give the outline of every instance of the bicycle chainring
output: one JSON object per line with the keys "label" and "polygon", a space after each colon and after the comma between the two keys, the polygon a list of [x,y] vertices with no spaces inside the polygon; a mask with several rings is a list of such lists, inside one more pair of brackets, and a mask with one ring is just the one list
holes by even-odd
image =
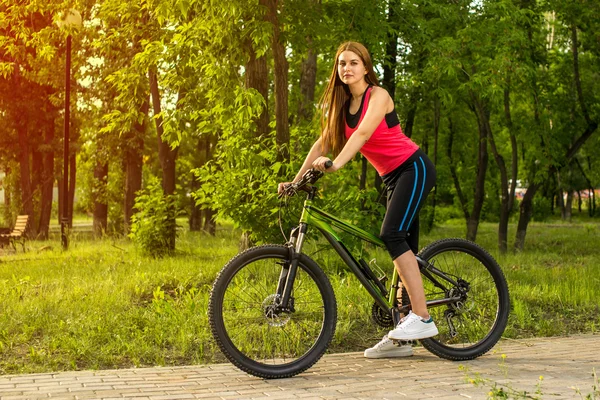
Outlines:
{"label": "bicycle chainring", "polygon": [[371,310],[371,319],[378,325],[384,328],[390,328],[394,326],[393,320],[391,315],[390,315],[384,310],[376,303],[373,303]]}

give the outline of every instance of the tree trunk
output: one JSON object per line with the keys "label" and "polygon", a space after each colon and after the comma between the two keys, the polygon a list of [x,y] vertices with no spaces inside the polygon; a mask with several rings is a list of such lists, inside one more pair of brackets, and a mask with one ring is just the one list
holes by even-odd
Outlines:
{"label": "tree trunk", "polygon": [[[256,59],[256,53],[252,43],[249,39],[246,43],[246,47],[249,57],[248,61],[245,66],[245,83],[246,87],[256,89],[264,98],[265,104],[259,117],[254,121],[256,125],[256,131],[255,135],[258,140],[268,135],[269,131],[269,112],[268,108],[269,100],[268,94],[269,86],[269,74],[266,55]],[[208,232],[215,232],[216,228],[211,230],[212,216],[211,211],[203,210],[204,218],[204,230]],[[266,19],[273,24],[270,14],[271,12],[269,3],[275,0],[260,0],[260,4],[269,8]],[[240,249],[245,250],[244,245],[250,242],[247,237],[250,233],[246,232],[242,236],[240,243]],[[206,145],[206,159],[207,161],[213,156],[210,139]],[[281,110],[276,91],[275,109],[278,116]],[[280,129],[280,122],[277,118],[277,129]],[[286,98],[286,115],[287,113],[287,96]],[[275,87],[277,88],[277,76]],[[273,23],[277,24],[276,19]],[[283,169],[279,172],[284,173]],[[277,142],[279,145],[279,138]],[[281,153],[278,156],[279,159]]]}
{"label": "tree trunk", "polygon": [[504,103],[506,123],[509,132],[511,147],[511,182],[508,205],[509,215],[514,206],[515,194],[517,184],[518,172],[518,149],[516,136],[510,110],[510,92],[508,87],[504,91]]}
{"label": "tree trunk", "polygon": [[378,173],[375,173],[374,186],[379,194],[379,203],[385,208],[387,208],[387,191],[381,177]]}
{"label": "tree trunk", "polygon": [[465,221],[469,221],[470,217],[470,213],[468,208],[468,204],[466,198],[463,193],[461,187],[456,168],[455,162],[453,158],[453,145],[455,130],[452,121],[450,117],[448,117],[449,125],[449,141],[447,150],[447,154],[449,161],[450,171],[460,204],[461,209],[465,218]]}
{"label": "tree trunk", "polygon": [[[108,223],[107,185],[108,177],[108,164],[106,161],[98,159],[94,169],[94,181],[93,196],[94,200],[93,213],[93,232],[96,237],[100,237],[104,235],[107,229]],[[97,154],[103,154],[100,150]]]}
{"label": "tree trunk", "polygon": [[55,126],[53,122],[48,125],[45,131],[45,142],[46,150],[43,156],[43,171],[40,214],[39,228],[38,230],[39,238],[45,240],[48,238],[50,221],[51,217],[53,197],[54,177],[54,153],[52,150],[52,144],[54,140],[55,130]]}
{"label": "tree trunk", "polygon": [[57,224],[61,226],[62,220],[63,209],[64,193],[64,183],[63,174],[61,170],[60,176],[57,180],[58,196],[58,203]]}
{"label": "tree trunk", "polygon": [[594,217],[595,215],[596,206],[595,191],[593,187],[590,188],[591,192],[591,204],[590,211],[589,213],[590,217]]}
{"label": "tree trunk", "polygon": [[473,206],[467,225],[467,239],[473,241],[477,240],[476,239],[481,212],[485,197],[485,180],[488,163],[487,140],[488,135],[486,125],[489,120],[489,108],[471,91],[471,96],[473,103],[473,108],[478,120],[479,140],[478,157],[476,182]]}
{"label": "tree trunk", "polygon": [[[438,155],[439,135],[439,131],[441,116],[441,104],[439,98],[436,96],[434,100],[434,140],[433,161],[434,165],[438,165]],[[427,225],[427,232],[429,232],[433,227],[435,220],[436,205],[437,183],[431,193],[431,200],[432,208]]]}
{"label": "tree trunk", "polygon": [[510,193],[507,170],[504,158],[500,153],[496,145],[493,133],[488,118],[484,120],[485,127],[488,132],[488,136],[493,155],[500,172],[500,181],[501,185],[500,190],[501,203],[499,216],[498,237],[498,244],[500,253],[505,254],[507,250],[508,230],[508,223],[510,207]]}
{"label": "tree trunk", "polygon": [[417,89],[414,88],[411,90],[409,102],[410,107],[407,114],[407,120],[405,124],[404,131],[403,133],[408,137],[411,138],[413,132],[414,122],[418,105],[417,99],[420,94]]}
{"label": "tree trunk", "polygon": [[572,211],[573,195],[573,191],[569,190],[567,194],[567,199],[565,207],[565,219],[570,222],[571,222],[572,216]]}
{"label": "tree trunk", "polygon": [[[190,196],[191,205],[191,211],[189,219],[189,227],[190,231],[200,231],[202,228],[202,209],[196,203],[194,196]],[[209,145],[207,137],[203,136],[198,138],[196,145],[196,155],[202,155],[206,152],[205,147]],[[191,177],[190,190],[192,194],[196,192],[201,188],[200,183],[192,170]],[[202,160],[195,165],[195,168],[201,168],[205,161],[203,156]]]}
{"label": "tree trunk", "polygon": [[383,68],[383,78],[382,85],[388,92],[392,100],[395,100],[395,91],[396,81],[395,79],[396,73],[398,45],[398,32],[395,28],[397,0],[390,0],[389,3],[387,20],[390,27],[386,44],[386,53]]}
{"label": "tree trunk", "polygon": [[39,150],[39,144],[32,147],[32,153],[31,157],[32,163],[32,174],[31,178],[32,188],[32,200],[34,212],[34,215],[30,217],[28,236],[33,238],[37,238],[39,233],[38,231],[39,227],[40,215],[41,207],[40,207],[43,178],[43,154]]}
{"label": "tree trunk", "polygon": [[289,132],[288,109],[288,62],[285,55],[285,48],[283,38],[281,34],[281,28],[282,24],[279,20],[278,13],[278,8],[279,0],[261,0],[261,3],[266,1],[268,9],[267,14],[267,20],[272,24],[273,30],[272,44],[274,61],[274,78],[275,82],[274,86],[275,98],[276,128],[276,142],[278,150],[278,161],[289,162],[289,143],[290,139]]}
{"label": "tree trunk", "polygon": [[563,191],[559,188],[557,192],[557,205],[560,210],[561,214],[561,219],[564,220],[566,219],[566,211]]}
{"label": "tree trunk", "polygon": [[[514,246],[515,251],[523,251],[525,240],[528,224],[531,218],[533,206],[532,202],[539,185],[533,182],[534,174],[530,174],[529,185],[524,195],[519,208],[519,217],[515,239]],[[539,126],[541,125],[540,114],[539,110],[540,106],[538,101],[539,97],[536,74],[532,74],[531,80],[530,84],[533,92],[532,96],[532,100],[534,115],[534,121]],[[536,47],[534,43],[533,25],[527,24],[527,32],[529,48],[529,60],[536,60]],[[540,134],[539,137],[542,147],[545,147],[544,137]],[[525,151],[523,146],[523,159],[525,159]]]}
{"label": "tree trunk", "polygon": [[204,218],[204,226],[203,230],[208,233],[212,236],[216,236],[216,211],[212,209],[208,208],[207,208],[203,210]]}
{"label": "tree trunk", "polygon": [[245,66],[245,83],[246,87],[256,89],[263,97],[265,102],[264,107],[260,115],[255,121],[257,129],[256,134],[257,138],[265,137],[269,131],[268,93],[269,83],[268,69],[266,56],[264,56],[257,58],[251,41],[250,40],[245,44],[250,58]]}
{"label": "tree trunk", "polygon": [[301,96],[298,109],[298,123],[309,122],[312,118],[314,113],[314,98],[316,82],[317,64],[317,53],[314,47],[314,43],[311,36],[307,36],[308,49],[306,58],[302,62],[301,66],[300,85],[300,94]]}
{"label": "tree trunk", "polygon": [[[10,222],[12,218],[10,210],[11,204],[11,193],[10,188],[4,186],[4,213],[3,217],[7,223]],[[11,172],[11,171],[9,167],[5,167],[5,176],[10,176]]]}
{"label": "tree trunk", "polygon": [[28,134],[25,121],[23,121],[18,128],[19,152],[20,174],[21,196],[21,209],[20,213],[28,215],[33,218],[34,214],[32,196],[30,165]]}
{"label": "tree trunk", "polygon": [[[589,209],[589,216],[594,218],[595,214],[596,205],[595,196],[595,192],[594,187],[588,179],[588,185],[590,189],[591,195],[590,193],[591,199],[591,205]],[[588,170],[592,171],[592,157],[588,155],[587,160],[588,166]]]}
{"label": "tree trunk", "polygon": [[[196,201],[193,196],[190,196],[191,206],[191,211],[189,219],[189,231],[200,231],[202,228],[202,209],[196,205]],[[191,186],[191,191],[197,191],[200,187],[196,180],[194,175]]]}
{"label": "tree trunk", "polygon": [[147,127],[147,119],[149,108],[149,99],[144,95],[144,99],[140,107],[139,112],[142,120],[134,123],[132,129],[125,139],[125,185],[124,208],[124,231],[125,235],[129,234],[131,227],[131,218],[135,212],[134,207],[137,192],[142,189],[143,156],[144,144],[144,138]]}
{"label": "tree trunk", "polygon": [[[162,186],[165,196],[169,196],[175,194],[176,176],[176,171],[175,166],[178,148],[172,149],[169,143],[163,140],[164,136],[163,121],[161,114],[161,103],[156,71],[156,67],[154,66],[149,69],[149,82],[154,114],[154,118],[156,125],[158,148],[159,158],[162,171]],[[168,239],[168,243],[167,247],[170,251],[175,249],[176,228],[175,215],[175,210],[171,210],[174,212],[169,213],[169,218],[168,225],[170,230],[167,235]]]}
{"label": "tree trunk", "polygon": [[169,143],[163,140],[164,136],[163,120],[161,115],[161,102],[157,78],[156,67],[152,67],[149,71],[149,81],[153,108],[154,118],[156,125],[159,159],[162,171],[162,184],[163,192],[167,195],[171,195],[175,193],[176,174],[175,165],[177,154],[177,148],[172,149]]}
{"label": "tree trunk", "polygon": [[[216,234],[216,211],[218,210],[211,206],[204,209],[204,230],[213,236]],[[216,148],[218,135],[211,137],[207,137],[206,142],[206,156],[205,158],[207,162],[213,158],[215,148]]]}
{"label": "tree trunk", "polygon": [[[593,185],[587,174],[585,172],[581,164],[576,157],[574,160],[586,182],[587,186],[588,198],[588,213],[591,218],[594,214],[593,206],[593,202],[592,202],[594,195]],[[579,202],[579,211],[581,214],[581,197],[579,191],[578,194],[580,199]],[[590,157],[588,157],[588,163],[590,172],[591,170],[591,164]]]}
{"label": "tree trunk", "polygon": [[[76,156],[76,152],[73,145],[70,146],[69,165],[69,176],[68,213],[68,224],[69,228],[72,228],[73,224],[74,198],[75,196],[76,178],[77,167]],[[71,143],[74,144],[78,138],[77,133],[71,137]],[[77,129],[72,129],[72,132],[76,133]]]}
{"label": "tree trunk", "polygon": [[[409,109],[407,113],[407,118],[406,122],[404,126],[404,133],[407,137],[411,138],[413,133],[414,123],[421,93],[417,87],[413,86],[410,92],[409,99],[408,103]],[[421,55],[417,59],[417,75],[420,75],[422,72],[424,59]]]}
{"label": "tree trunk", "polygon": [[527,189],[520,205],[520,212],[516,235],[515,244],[514,246],[516,251],[522,251],[524,247],[525,240],[528,224],[531,218],[533,210],[532,201],[539,186],[539,185],[535,183],[531,183]]}

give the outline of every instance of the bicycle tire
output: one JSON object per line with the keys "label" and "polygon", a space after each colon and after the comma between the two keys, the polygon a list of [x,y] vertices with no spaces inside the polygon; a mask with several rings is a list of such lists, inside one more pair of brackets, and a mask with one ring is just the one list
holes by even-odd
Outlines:
{"label": "bicycle tire", "polygon": [[[445,307],[429,308],[433,317],[440,332],[436,337],[421,340],[422,345],[430,352],[442,358],[457,361],[474,359],[488,352],[500,339],[506,327],[510,310],[510,302],[508,285],[500,267],[494,259],[485,249],[470,241],[458,238],[438,240],[424,248],[418,255],[423,259],[434,264],[436,268],[445,273],[454,275],[471,283],[467,299],[463,304]],[[445,318],[440,318],[440,309],[451,310],[458,318],[459,326],[455,337],[450,336],[450,326]],[[480,266],[474,267],[468,262],[469,258],[479,262]],[[456,263],[450,268],[450,262],[444,263],[450,259]],[[475,338],[478,330],[482,336]],[[427,287],[427,281],[424,277],[424,286]],[[475,274],[481,274],[481,281]],[[426,297],[430,297],[426,288]],[[456,318],[452,318],[453,325]]]}
{"label": "bicycle tire", "polygon": [[[211,290],[208,309],[211,332],[220,349],[230,362],[243,371],[256,376],[269,379],[291,377],[304,371],[316,363],[326,351],[334,335],[337,318],[337,311],[335,295],[329,280],[317,263],[304,254],[299,255],[298,270],[292,292],[294,312],[275,315],[267,311],[273,300],[283,262],[289,258],[289,248],[279,245],[264,245],[248,249],[231,259],[219,273]],[[245,311],[254,316],[245,321],[240,321],[236,315]],[[317,321],[301,319],[314,316]],[[300,329],[300,333],[291,331],[296,328]]]}

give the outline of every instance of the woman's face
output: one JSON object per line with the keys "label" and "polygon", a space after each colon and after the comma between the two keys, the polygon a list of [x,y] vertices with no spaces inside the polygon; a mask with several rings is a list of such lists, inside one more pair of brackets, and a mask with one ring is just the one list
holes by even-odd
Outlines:
{"label": "woman's face", "polygon": [[354,52],[347,50],[341,53],[338,58],[338,74],[343,83],[350,85],[359,82],[364,79],[367,72],[366,68],[361,58]]}

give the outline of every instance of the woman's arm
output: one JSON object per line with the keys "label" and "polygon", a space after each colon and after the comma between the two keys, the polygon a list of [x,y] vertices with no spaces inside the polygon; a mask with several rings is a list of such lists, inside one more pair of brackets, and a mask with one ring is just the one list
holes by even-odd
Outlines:
{"label": "woman's arm", "polygon": [[313,145],[311,149],[307,155],[304,162],[302,166],[295,177],[292,182],[283,182],[279,183],[278,188],[278,193],[281,194],[285,189],[286,185],[299,181],[306,171],[310,169],[314,161],[321,157],[323,154],[327,154],[329,151],[329,147],[326,143],[323,147],[322,144],[322,138],[319,138]]}
{"label": "woman's arm", "polygon": [[298,181],[304,174],[307,171],[311,168],[314,161],[318,158],[324,155],[328,154],[329,150],[327,143],[326,142],[324,147],[323,144],[322,137],[320,137],[313,145],[311,149],[307,155],[305,160],[302,166],[295,177],[292,182]]}
{"label": "woman's arm", "polygon": [[352,135],[339,154],[333,161],[333,165],[329,169],[325,169],[324,163],[328,160],[326,157],[320,157],[313,166],[322,171],[333,172],[343,167],[346,163],[350,161],[368,140],[372,135],[375,130],[385,116],[391,98],[385,89],[375,87],[372,91],[367,111],[357,130]]}

